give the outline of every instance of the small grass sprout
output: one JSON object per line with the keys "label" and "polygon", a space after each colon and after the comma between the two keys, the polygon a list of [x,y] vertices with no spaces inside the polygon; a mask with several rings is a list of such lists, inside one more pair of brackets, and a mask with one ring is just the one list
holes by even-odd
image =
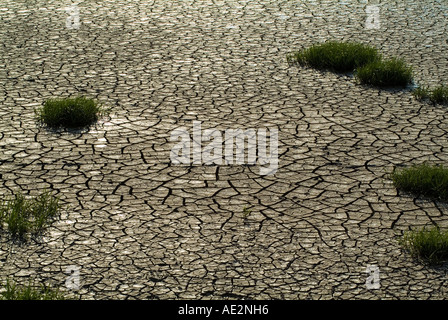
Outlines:
{"label": "small grass sprout", "polygon": [[246,219],[248,218],[252,210],[247,208],[246,205],[243,209],[243,218]]}

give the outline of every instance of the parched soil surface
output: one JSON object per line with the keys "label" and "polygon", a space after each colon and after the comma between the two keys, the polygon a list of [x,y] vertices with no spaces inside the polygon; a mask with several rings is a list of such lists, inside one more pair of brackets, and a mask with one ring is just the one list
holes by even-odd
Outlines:
{"label": "parched soil surface", "polygon": [[[127,1],[79,1],[80,28],[67,28],[69,1],[1,0],[0,15],[0,195],[8,196],[20,190],[34,196],[48,188],[60,197],[65,210],[40,238],[16,244],[4,229],[0,238],[0,280],[8,278],[25,283],[31,278],[64,288],[70,266],[79,269],[81,289],[70,293],[85,299],[436,299],[447,297],[448,280],[446,267],[433,268],[416,261],[400,248],[396,238],[406,230],[436,223],[442,228],[448,228],[446,204],[398,193],[387,176],[394,167],[427,161],[437,164],[447,164],[448,108],[416,101],[409,90],[382,90],[358,85],[352,77],[287,65],[286,54],[325,40],[352,40],[374,45],[386,56],[398,56],[413,66],[416,84],[435,86],[448,80],[448,6],[445,1],[380,1],[380,29],[365,28],[367,1],[277,1],[273,0]],[[201,121],[202,130],[215,129],[223,134],[228,129],[278,129],[278,167],[274,175],[260,175],[261,164],[172,164],[169,153],[176,143],[169,139],[173,130],[182,126],[192,134],[194,121]],[[94,98],[113,111],[91,128],[76,131],[50,130],[36,124],[34,110],[48,98],[82,95]],[[380,275],[380,289],[369,288],[367,266],[376,265]]]}

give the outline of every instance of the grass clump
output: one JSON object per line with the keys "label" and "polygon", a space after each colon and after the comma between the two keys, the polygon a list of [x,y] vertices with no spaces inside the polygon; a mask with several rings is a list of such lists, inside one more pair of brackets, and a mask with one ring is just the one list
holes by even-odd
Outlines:
{"label": "grass clump", "polygon": [[420,87],[416,88],[413,92],[413,95],[419,100],[428,100],[435,104],[448,104],[448,87],[444,85],[441,85],[431,90],[429,88],[425,87]]}
{"label": "grass clump", "polygon": [[402,59],[394,58],[387,60],[379,60],[372,62],[360,67],[356,70],[355,76],[359,80],[361,84],[366,84],[381,87],[406,86],[411,83],[413,79],[412,72],[412,68],[406,65]]}
{"label": "grass clump", "polygon": [[291,54],[287,56],[288,63],[294,62],[298,63],[302,66],[308,66],[322,70],[329,70],[339,72],[351,72],[355,69],[368,63],[373,62],[381,58],[381,57],[376,48],[364,44],[348,42],[342,42],[330,41],[320,44],[314,45],[308,48]]}
{"label": "grass clump", "polygon": [[438,264],[447,260],[448,258],[448,231],[441,231],[437,226],[430,229],[423,228],[419,230],[413,230],[405,232],[398,242],[415,257],[424,261],[430,264]]}
{"label": "grass clump", "polygon": [[59,198],[54,197],[47,191],[36,197],[31,199],[26,199],[24,195],[20,192],[9,199],[5,200],[0,203],[0,229],[2,229],[4,224],[6,223],[8,231],[15,237],[23,238],[26,233],[38,234],[43,231],[44,227],[49,223],[52,218],[56,216],[59,210]]}
{"label": "grass clump", "polygon": [[443,104],[447,104],[448,102],[448,87],[443,85],[440,86],[432,90],[430,98],[432,102]]}
{"label": "grass clump", "polygon": [[394,169],[391,175],[391,178],[396,188],[417,195],[423,195],[437,200],[448,201],[448,168],[443,167],[442,165],[438,166],[432,166],[425,163],[420,165],[415,165],[411,167],[400,170]]}
{"label": "grass clump", "polygon": [[78,128],[90,125],[97,121],[99,116],[104,112],[97,102],[92,99],[88,99],[83,97],[76,97],[78,98],[56,99],[51,99],[45,102],[43,106],[40,109],[36,110],[38,120],[50,127],[56,128],[57,127]]}
{"label": "grass clump", "polygon": [[382,56],[376,48],[360,43],[331,41],[315,45],[297,52],[292,53],[287,56],[288,63],[295,62],[302,66],[308,66],[322,70],[328,70],[338,72],[355,72],[355,75],[361,84],[366,84],[381,87],[406,86],[411,83],[413,79],[411,67],[406,65],[402,59],[394,58],[384,60]]}
{"label": "grass clump", "polygon": [[0,300],[65,300],[65,296],[57,289],[53,289],[44,285],[32,285],[30,281],[27,286],[19,286],[14,283],[7,280],[5,285],[3,286],[3,290],[0,290]]}

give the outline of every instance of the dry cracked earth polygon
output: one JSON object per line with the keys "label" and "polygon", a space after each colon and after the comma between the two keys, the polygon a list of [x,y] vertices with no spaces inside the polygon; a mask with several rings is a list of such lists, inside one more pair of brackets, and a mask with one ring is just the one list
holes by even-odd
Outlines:
{"label": "dry cracked earth polygon", "polygon": [[[350,40],[373,44],[386,56],[400,56],[413,67],[417,84],[434,86],[448,79],[447,4],[442,1],[376,1],[380,9],[381,29],[365,29],[367,1],[276,1],[272,0],[178,1],[79,1],[80,28],[67,28],[65,7],[75,4],[68,1],[45,1],[3,0],[0,5],[0,195],[7,196],[20,190],[33,196],[48,188],[60,197],[65,209],[40,239],[24,244],[13,243],[4,231],[0,239],[0,278],[26,282],[30,278],[64,287],[69,266],[79,267],[81,288],[74,293],[83,299],[438,299],[447,297],[447,268],[431,268],[414,260],[396,242],[404,230],[436,223],[443,228],[448,227],[447,205],[398,193],[387,176],[394,167],[427,161],[438,164],[447,164],[447,107],[422,103],[415,99],[409,90],[388,90],[359,86],[351,76],[320,72],[287,64],[286,53],[326,40]],[[171,131],[184,126],[191,134],[193,121],[200,121],[203,130],[278,128],[278,168],[274,175],[260,175],[260,165],[175,165],[170,161]],[[36,123],[33,110],[49,98],[86,95],[113,109],[111,114],[89,129],[50,131]],[[380,289],[367,289],[367,265],[376,265],[380,272]]]}

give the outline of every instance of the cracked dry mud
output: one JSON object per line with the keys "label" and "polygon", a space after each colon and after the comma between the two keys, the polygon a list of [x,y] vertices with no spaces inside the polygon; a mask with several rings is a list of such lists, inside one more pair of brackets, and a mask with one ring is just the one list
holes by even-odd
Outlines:
{"label": "cracked dry mud", "polygon": [[[446,204],[399,194],[387,177],[394,166],[430,161],[438,164],[447,162],[447,108],[416,102],[409,90],[383,90],[358,86],[351,77],[289,66],[285,54],[323,40],[355,40],[377,46],[385,56],[400,56],[413,66],[416,83],[433,86],[448,79],[447,4],[443,1],[379,1],[381,29],[365,29],[367,1],[279,1],[269,0],[211,1],[79,1],[80,29],[66,28],[68,1],[45,1],[3,0],[0,5],[0,195],[5,196],[20,190],[34,195],[49,187],[67,209],[46,231],[42,239],[23,245],[13,244],[5,232],[0,237],[0,278],[26,282],[29,277],[63,287],[69,266],[79,266],[82,286],[76,293],[83,299],[332,299],[438,299],[447,297],[447,268],[430,268],[415,261],[398,246],[396,236],[411,228],[437,223],[443,228],[448,227]],[[258,165],[213,165],[183,166],[170,164],[171,132],[182,125],[192,131],[192,120],[202,121],[202,129],[279,128],[279,167],[274,176],[260,176]],[[51,132],[36,125],[33,111],[47,99],[81,94],[89,96],[112,108],[112,114],[88,130]],[[377,265],[380,271],[380,289],[370,291],[366,286],[366,266]]]}

